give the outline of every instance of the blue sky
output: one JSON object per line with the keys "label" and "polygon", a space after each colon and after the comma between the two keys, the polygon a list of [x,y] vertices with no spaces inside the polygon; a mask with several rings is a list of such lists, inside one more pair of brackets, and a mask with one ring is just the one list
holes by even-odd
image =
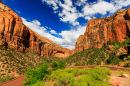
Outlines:
{"label": "blue sky", "polygon": [[61,46],[66,48],[73,49],[75,46],[75,44],[79,35],[83,35],[86,29],[86,25],[89,19],[96,18],[107,17],[114,14],[116,12],[121,9],[125,9],[128,7],[130,7],[130,1],[128,0],[2,0],[3,3],[7,5],[15,11],[22,19],[24,24],[34,31],[41,35],[42,36],[48,38],[56,43]]}

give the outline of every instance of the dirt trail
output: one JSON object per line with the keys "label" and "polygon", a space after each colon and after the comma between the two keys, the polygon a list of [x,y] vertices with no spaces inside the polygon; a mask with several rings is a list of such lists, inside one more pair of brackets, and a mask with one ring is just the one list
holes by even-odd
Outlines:
{"label": "dirt trail", "polygon": [[[26,75],[22,76],[18,78],[16,78],[14,79],[9,81],[2,84],[0,84],[0,86],[22,86],[21,82],[22,83],[23,83],[25,78],[26,78]],[[125,70],[130,71],[130,68],[126,68],[118,67],[104,66],[99,66],[102,67],[106,67],[110,69],[111,70],[115,70],[119,69],[123,71]],[[91,68],[97,67],[95,66],[75,66],[73,67],[65,67],[68,68],[74,68],[75,67],[81,69],[86,67]]]}

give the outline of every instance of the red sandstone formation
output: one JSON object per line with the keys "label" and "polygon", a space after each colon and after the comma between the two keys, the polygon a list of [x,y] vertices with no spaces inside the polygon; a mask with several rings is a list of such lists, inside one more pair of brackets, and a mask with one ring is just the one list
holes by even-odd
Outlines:
{"label": "red sandstone formation", "polygon": [[119,10],[116,14],[113,15],[108,18],[92,19],[88,22],[87,26],[86,31],[84,34],[84,35],[79,36],[79,38],[77,40],[75,47],[75,52],[78,52],[86,50],[90,48],[97,48],[95,47],[101,48],[104,44],[108,44],[109,43],[118,41],[121,42],[123,41],[128,37],[126,36],[130,37],[130,8],[126,9]]}
{"label": "red sandstone formation", "polygon": [[0,4],[1,3],[3,2],[0,0]]}
{"label": "red sandstone formation", "polygon": [[28,27],[23,24],[21,19],[12,9],[7,6],[3,4],[2,4],[1,0],[0,0],[1,4],[0,2],[0,46],[5,46],[9,48],[11,48],[15,50],[17,50],[21,52],[25,52],[27,47],[28,48],[29,48],[37,52],[39,55],[44,56],[50,56],[65,57],[69,56],[71,53],[71,51],[69,49],[63,48],[46,38],[42,37],[33,31],[28,28]]}
{"label": "red sandstone formation", "polygon": [[50,40],[46,38],[42,37],[33,31],[23,24],[21,18],[10,8],[2,3],[2,1],[0,0],[0,46],[3,46],[17,50],[21,52],[25,52],[27,47],[37,52],[39,55],[43,56],[47,56],[66,57],[71,55],[74,53],[86,50],[90,48],[96,48],[96,47],[100,48],[105,44],[106,44],[117,41],[121,42],[125,40],[128,37],[126,36],[130,37],[130,8],[126,9],[122,9],[112,16],[111,16],[108,18],[92,19],[88,22],[86,30],[86,32],[78,38],[74,49],[70,51],[69,49],[61,47]]}

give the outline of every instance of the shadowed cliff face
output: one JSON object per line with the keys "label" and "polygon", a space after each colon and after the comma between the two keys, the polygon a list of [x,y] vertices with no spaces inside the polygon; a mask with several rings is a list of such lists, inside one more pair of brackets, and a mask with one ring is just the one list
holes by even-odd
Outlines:
{"label": "shadowed cliff face", "polygon": [[2,4],[1,0],[0,1],[0,46],[3,46],[14,49],[15,50],[17,50],[21,52],[27,52],[26,48],[29,48],[33,50],[37,53],[42,56],[50,56],[65,57],[69,56],[71,53],[71,51],[69,49],[63,48],[46,38],[42,37],[28,28],[28,27],[23,24],[21,19],[12,9],[7,6],[3,4]]}
{"label": "shadowed cliff face", "polygon": [[119,10],[116,14],[115,13],[112,17],[111,15],[109,18],[107,18],[92,19],[87,23],[87,27],[85,32],[84,35],[79,36],[79,38],[77,40],[75,47],[75,52],[78,52],[86,50],[89,48],[98,48],[96,47],[100,48],[105,44],[107,44],[113,42],[119,41],[120,42],[124,41],[127,37],[130,37],[130,8],[126,9]]}

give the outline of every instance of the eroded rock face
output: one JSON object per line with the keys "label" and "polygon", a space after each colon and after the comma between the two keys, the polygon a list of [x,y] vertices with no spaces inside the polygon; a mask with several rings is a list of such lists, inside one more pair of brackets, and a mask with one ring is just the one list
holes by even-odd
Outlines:
{"label": "eroded rock face", "polygon": [[[21,19],[12,9],[5,5],[1,3],[0,2],[0,46],[5,46],[21,52],[25,52],[27,47],[28,48],[29,48],[37,52],[39,55],[44,56],[50,56],[65,57],[69,56],[71,53],[71,51],[69,49],[63,48],[46,38],[42,37],[28,28],[28,27],[23,24]],[[1,0],[0,1],[1,2]]]}
{"label": "eroded rock face", "polygon": [[78,52],[86,50],[89,48],[101,48],[104,44],[108,44],[109,43],[118,41],[121,42],[123,41],[128,37],[126,36],[130,37],[130,8],[126,9],[123,9],[117,12],[117,13],[112,16],[111,16],[108,18],[92,19],[88,22],[86,30],[84,34],[84,35],[79,36],[79,38],[77,40],[75,47],[75,52]]}

